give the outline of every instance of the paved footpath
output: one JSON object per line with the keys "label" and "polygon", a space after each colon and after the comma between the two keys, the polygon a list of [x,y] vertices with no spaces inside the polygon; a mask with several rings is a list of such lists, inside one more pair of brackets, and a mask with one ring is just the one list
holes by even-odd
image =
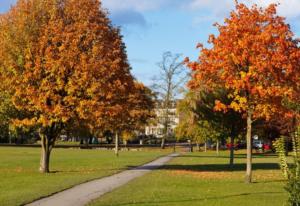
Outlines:
{"label": "paved footpath", "polygon": [[133,169],[127,170],[117,174],[99,179],[78,185],[74,187],[45,198],[36,201],[32,203],[25,205],[28,206],[83,206],[93,200],[98,198],[106,193],[110,192],[115,189],[123,185],[136,178],[144,175],[149,172],[162,166],[175,157],[179,154],[172,154],[167,156],[163,157],[144,165]]}

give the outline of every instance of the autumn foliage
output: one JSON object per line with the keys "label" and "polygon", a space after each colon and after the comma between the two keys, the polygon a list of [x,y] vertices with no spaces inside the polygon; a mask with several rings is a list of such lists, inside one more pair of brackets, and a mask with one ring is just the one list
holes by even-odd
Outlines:
{"label": "autumn foliage", "polygon": [[113,27],[105,12],[101,7],[100,0],[19,0],[15,6],[7,13],[1,16],[0,32],[1,42],[0,55],[1,69],[9,81],[9,86],[11,90],[13,103],[17,109],[29,111],[31,116],[25,119],[18,119],[13,122],[19,125],[38,126],[44,153],[42,157],[41,168],[42,172],[48,172],[49,156],[55,141],[63,128],[71,122],[78,122],[88,128],[93,129],[110,129],[114,131],[130,117],[143,116],[137,112],[138,108],[132,98],[136,98],[144,104],[145,98],[139,94],[145,89],[142,84],[137,84],[131,74],[123,41],[118,28]]}
{"label": "autumn foliage", "polygon": [[226,110],[231,109],[243,113],[247,119],[248,124],[247,128],[248,152],[247,176],[246,181],[251,183],[251,127],[253,119],[262,118],[269,119],[279,112],[286,116],[290,115],[290,111],[284,109],[281,104],[284,99],[295,99],[297,95],[300,71],[299,63],[300,55],[298,43],[290,29],[289,25],[285,23],[285,19],[276,14],[276,5],[272,4],[266,9],[260,8],[255,5],[250,8],[245,5],[240,3],[236,3],[236,10],[231,12],[230,17],[225,20],[224,25],[215,24],[220,34],[216,35],[210,35],[208,43],[212,45],[209,49],[200,44],[197,46],[202,50],[197,62],[188,62],[188,66],[193,70],[193,77],[189,84],[190,88],[199,88],[203,87],[211,89],[218,88],[224,88],[229,92],[230,104],[225,104],[219,101],[216,102],[216,110]]}

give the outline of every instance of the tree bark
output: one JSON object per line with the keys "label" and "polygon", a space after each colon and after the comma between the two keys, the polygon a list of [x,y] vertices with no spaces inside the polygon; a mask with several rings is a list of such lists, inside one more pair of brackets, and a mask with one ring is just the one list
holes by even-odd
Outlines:
{"label": "tree bark", "polygon": [[161,148],[161,149],[165,149],[165,137],[162,137]]}
{"label": "tree bark", "polygon": [[128,146],[127,148],[128,142],[129,141],[125,140],[123,141],[124,145],[126,151],[129,151]]}
{"label": "tree bark", "polygon": [[207,143],[205,141],[204,146],[204,152],[207,152]]}
{"label": "tree bark", "polygon": [[196,147],[198,152],[200,152],[200,146],[199,142],[196,142]]}
{"label": "tree bark", "polygon": [[217,140],[216,145],[216,153],[218,157],[219,155],[219,140]]}
{"label": "tree bark", "polygon": [[39,171],[42,173],[49,173],[50,171],[49,167],[50,161],[50,155],[53,147],[54,141],[51,144],[51,139],[45,135],[41,135],[41,144],[42,148],[41,155]]}
{"label": "tree bark", "polygon": [[234,162],[234,137],[235,136],[231,135],[230,140],[230,146],[231,144],[230,149],[230,168],[233,168]]}
{"label": "tree bark", "polygon": [[189,143],[190,151],[192,154],[193,152],[193,143],[191,142]]}
{"label": "tree bark", "polygon": [[246,175],[245,182],[247,183],[251,183],[252,181],[252,136],[252,111],[250,110],[248,110],[247,117],[247,137],[246,135],[247,143],[247,164]]}
{"label": "tree bark", "polygon": [[52,125],[48,125],[50,126],[44,128],[40,128],[39,133],[39,135],[41,139],[41,145],[42,149],[41,154],[40,165],[39,169],[41,173],[49,173],[50,171],[49,167],[50,161],[50,155],[53,148],[55,144],[55,142],[61,131],[63,127],[63,124],[61,123],[52,123]]}
{"label": "tree bark", "polygon": [[9,144],[12,144],[12,140],[11,133],[9,130]]}
{"label": "tree bark", "polygon": [[118,156],[119,154],[119,139],[118,132],[116,132],[115,139],[115,155]]}

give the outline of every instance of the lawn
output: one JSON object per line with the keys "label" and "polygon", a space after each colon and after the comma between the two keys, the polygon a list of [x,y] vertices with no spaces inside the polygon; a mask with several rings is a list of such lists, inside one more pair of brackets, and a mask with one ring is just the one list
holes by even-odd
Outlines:
{"label": "lawn", "polygon": [[27,203],[39,198],[71,187],[77,184],[82,183],[97,178],[110,175],[133,166],[137,166],[150,161],[158,157],[167,153],[168,151],[153,150],[143,151],[120,152],[120,156],[116,157],[112,151],[94,150],[66,149],[54,149],[51,158],[50,170],[54,172],[47,174],[40,174],[38,171],[40,152],[40,148],[12,148],[0,147],[0,206],[13,206]]}
{"label": "lawn", "polygon": [[107,194],[90,204],[90,206],[188,206],[251,206],[255,205],[260,206],[283,206],[288,196],[283,189],[284,182],[280,171],[277,164],[277,157],[273,155],[255,155],[253,160],[254,174],[254,184],[244,184],[245,154],[238,154],[236,157],[236,165],[231,171],[227,164],[229,160],[227,152],[222,152],[219,157],[212,152],[207,153],[201,153],[185,154],[176,158],[163,168],[147,175],[137,179],[111,193]]}

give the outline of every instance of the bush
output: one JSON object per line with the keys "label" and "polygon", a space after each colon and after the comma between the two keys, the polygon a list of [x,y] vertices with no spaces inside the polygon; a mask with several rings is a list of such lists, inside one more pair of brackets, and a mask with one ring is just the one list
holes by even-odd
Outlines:
{"label": "bush", "polygon": [[285,138],[283,137],[277,140],[274,144],[277,154],[278,153],[280,161],[280,166],[282,170],[284,177],[287,178],[287,183],[285,188],[286,190],[289,194],[288,205],[293,206],[300,206],[300,138],[299,134],[300,132],[298,128],[298,131],[294,134],[292,138],[293,146],[293,151],[292,156],[293,162],[290,164],[288,164],[286,150],[285,142]]}

